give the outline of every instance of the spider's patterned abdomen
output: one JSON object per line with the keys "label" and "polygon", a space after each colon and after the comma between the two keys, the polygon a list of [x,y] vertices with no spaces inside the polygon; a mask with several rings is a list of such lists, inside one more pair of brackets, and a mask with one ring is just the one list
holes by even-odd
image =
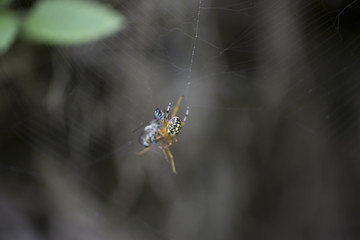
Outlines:
{"label": "spider's patterned abdomen", "polygon": [[182,127],[182,123],[180,119],[181,118],[174,116],[176,117],[174,117],[169,121],[167,126],[168,128],[168,134],[171,136],[175,136],[180,133]]}

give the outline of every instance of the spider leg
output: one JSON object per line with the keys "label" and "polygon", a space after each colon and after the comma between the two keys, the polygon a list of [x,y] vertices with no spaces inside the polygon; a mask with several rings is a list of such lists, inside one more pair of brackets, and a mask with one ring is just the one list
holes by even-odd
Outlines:
{"label": "spider leg", "polygon": [[172,119],[176,114],[179,109],[180,105],[181,102],[184,97],[185,96],[180,96],[173,111],[170,119]]}
{"label": "spider leg", "polygon": [[168,143],[167,147],[169,148],[172,144],[172,140],[170,135],[167,136]]}
{"label": "spider leg", "polygon": [[166,148],[167,151],[171,161],[172,170],[174,174],[176,174],[176,170],[173,156],[169,148]]}
{"label": "spider leg", "polygon": [[[172,137],[169,135],[165,136],[161,136],[156,139],[156,141],[161,141],[164,145],[165,147],[169,147],[171,146],[173,142],[172,141]],[[177,139],[174,139],[174,142],[177,142]],[[167,139],[168,141],[167,143],[164,139]]]}
{"label": "spider leg", "polygon": [[[172,169],[172,170],[174,174],[178,173],[176,171],[175,165],[174,158],[169,148],[171,146],[166,146],[166,144],[164,139],[161,139],[161,141],[165,146],[164,146],[166,150],[168,155],[169,155]],[[168,157],[165,154],[166,158]],[[168,159],[167,160],[168,162]]]}
{"label": "spider leg", "polygon": [[164,143],[161,141],[159,142],[161,146],[160,147],[160,148],[162,151],[164,155],[167,162],[169,162],[168,156],[167,155],[165,151],[166,146],[165,143]]}
{"label": "spider leg", "polygon": [[141,155],[147,152],[151,149],[152,145],[152,144],[149,143],[149,145],[146,149],[145,147],[142,151],[136,153],[136,155]]}
{"label": "spider leg", "polygon": [[183,127],[185,123],[189,114],[189,106],[188,104],[186,111],[182,124]]}
{"label": "spider leg", "polygon": [[[167,121],[170,109],[171,105],[171,102],[169,102],[166,112],[164,121]],[[165,124],[164,126],[166,126]]]}

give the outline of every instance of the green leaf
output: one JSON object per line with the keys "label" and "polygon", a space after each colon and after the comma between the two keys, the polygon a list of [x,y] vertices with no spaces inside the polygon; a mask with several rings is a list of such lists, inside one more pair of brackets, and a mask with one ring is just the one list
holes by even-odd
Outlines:
{"label": "green leaf", "polygon": [[19,20],[17,16],[13,13],[9,11],[3,10],[4,11],[0,11],[0,54],[2,54],[10,47],[14,40],[18,31],[19,27]]}
{"label": "green leaf", "polygon": [[25,21],[24,26],[24,33],[25,37],[31,40],[42,43],[56,45],[64,45],[83,44],[99,40],[108,36],[120,30],[124,27],[125,20],[123,16],[119,13],[107,6],[96,2],[80,0],[50,0],[52,1],[43,0],[33,7]]}

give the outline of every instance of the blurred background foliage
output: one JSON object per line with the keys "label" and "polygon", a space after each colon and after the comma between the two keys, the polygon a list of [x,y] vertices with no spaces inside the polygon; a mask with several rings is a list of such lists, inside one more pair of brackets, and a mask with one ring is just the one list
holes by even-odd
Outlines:
{"label": "blurred background foliage", "polygon": [[[0,47],[3,53],[0,57],[0,239],[232,239],[360,239],[359,175],[360,57],[360,2],[340,0],[306,1],[271,0],[267,1],[202,0],[200,8],[199,1],[151,0],[56,1],[15,0],[0,2]],[[179,174],[174,174],[157,146],[141,157],[134,154],[142,149],[137,141],[139,133],[132,130],[153,117],[154,108],[166,108],[169,101],[175,102],[180,95],[186,95],[178,116],[182,118],[186,105],[190,104],[190,116],[172,149]],[[199,9],[198,40],[194,41]],[[196,43],[194,62],[190,65],[194,43]]]}
{"label": "blurred background foliage", "polygon": [[23,21],[23,25],[19,25],[22,21],[16,13],[7,8],[11,1],[3,1],[0,6],[2,6],[0,14],[0,53],[5,52],[11,45],[14,40],[19,29],[22,29],[22,34],[24,38],[33,41],[44,44],[70,45],[83,44],[98,40],[116,32],[120,30],[124,24],[124,19],[120,14],[102,4],[90,1],[53,0],[51,1],[44,0],[38,2],[31,9]]}

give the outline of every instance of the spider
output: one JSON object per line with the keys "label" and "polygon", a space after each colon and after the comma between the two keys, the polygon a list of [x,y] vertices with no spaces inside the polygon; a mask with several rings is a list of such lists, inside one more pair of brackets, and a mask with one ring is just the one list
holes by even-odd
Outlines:
{"label": "spider", "polygon": [[180,96],[177,102],[169,120],[169,113],[171,105],[170,101],[165,114],[163,110],[156,108],[154,114],[154,119],[152,120],[145,126],[143,131],[139,138],[140,143],[146,148],[136,154],[140,155],[143,154],[151,149],[152,145],[156,143],[160,143],[160,147],[168,163],[169,161],[169,157],[172,168],[173,173],[176,173],[174,158],[169,148],[174,141],[176,143],[178,140],[174,137],[179,134],[186,121],[187,117],[189,113],[189,105],[187,108],[183,121],[181,121],[179,117],[175,116],[179,109],[182,100],[185,96]]}

